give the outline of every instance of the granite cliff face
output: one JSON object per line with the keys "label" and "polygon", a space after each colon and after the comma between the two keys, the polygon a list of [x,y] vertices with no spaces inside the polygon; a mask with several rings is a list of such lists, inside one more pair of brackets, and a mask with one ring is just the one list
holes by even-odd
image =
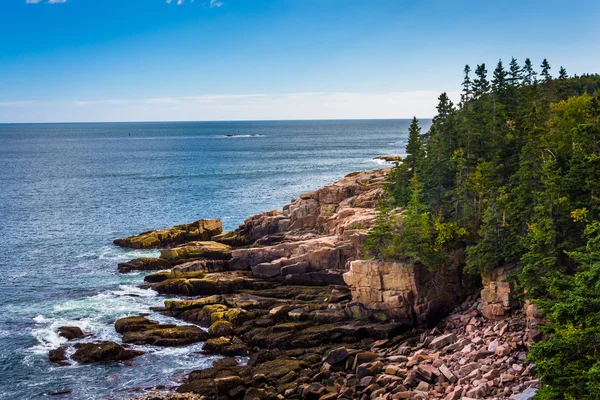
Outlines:
{"label": "granite cliff face", "polygon": [[[522,354],[529,340],[539,339],[539,333],[521,315],[509,322],[492,322],[505,318],[513,305],[501,271],[485,279],[482,300],[477,297],[478,283],[462,275],[463,253],[457,252],[435,271],[405,263],[365,259],[363,247],[369,229],[374,225],[388,169],[351,173],[339,181],[298,197],[280,211],[274,210],[250,217],[236,230],[223,233],[220,220],[201,221],[114,241],[117,245],[138,248],[162,248],[160,257],[138,259],[118,265],[121,272],[157,270],[146,277],[143,286],[174,297],[154,311],[185,321],[188,325],[161,324],[144,316],[133,316],[117,321],[114,328],[123,335],[122,343],[180,346],[203,341],[203,353],[229,357],[250,356],[247,365],[239,365],[237,359],[225,358],[204,371],[193,371],[177,390],[185,398],[218,399],[333,399],[474,398],[505,398],[536,385],[532,368],[524,367]],[[58,363],[69,363],[65,346],[51,355]],[[147,398],[177,398],[177,394],[152,394]]]}

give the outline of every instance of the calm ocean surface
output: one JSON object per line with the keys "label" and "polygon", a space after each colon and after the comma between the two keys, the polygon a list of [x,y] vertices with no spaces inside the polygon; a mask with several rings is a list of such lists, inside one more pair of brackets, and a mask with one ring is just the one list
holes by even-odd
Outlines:
{"label": "calm ocean surface", "polygon": [[[202,345],[168,349],[140,346],[146,353],[129,364],[56,366],[47,361],[47,350],[58,347],[64,340],[57,335],[57,327],[64,325],[77,325],[96,339],[120,340],[112,325],[117,318],[148,311],[149,307],[162,305],[162,299],[151,291],[137,288],[144,278],[142,274],[117,274],[116,263],[144,255],[153,256],[158,252],[118,249],[111,244],[114,238],[205,218],[222,218],[226,230],[233,229],[250,215],[281,207],[300,194],[336,180],[352,171],[378,168],[372,158],[378,155],[403,154],[410,120],[374,120],[370,121],[318,121],[6,125],[0,125],[0,345],[0,399],[28,399],[46,396],[52,392],[70,390],[70,394],[56,398],[81,399],[117,398],[131,394],[131,389],[172,383],[191,370],[210,366],[212,359],[197,353]],[[166,321],[164,317],[152,313],[151,318]],[[424,133],[431,121],[422,121]]]}

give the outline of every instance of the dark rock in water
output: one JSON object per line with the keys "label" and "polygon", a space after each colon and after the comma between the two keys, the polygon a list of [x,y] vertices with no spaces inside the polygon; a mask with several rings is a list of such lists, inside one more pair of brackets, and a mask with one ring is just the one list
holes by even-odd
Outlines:
{"label": "dark rock in water", "polygon": [[114,244],[118,246],[139,249],[149,249],[176,246],[186,242],[195,241],[203,241],[210,240],[214,236],[222,233],[222,225],[221,220],[199,220],[193,223],[175,226],[171,228],[155,231],[148,231],[138,235],[122,239],[118,239],[114,240]]}
{"label": "dark rock in water", "polygon": [[103,362],[128,360],[145,353],[141,351],[129,350],[114,342],[106,341],[95,343],[79,343],[75,344],[76,351],[71,358],[80,363],[86,363]]}
{"label": "dark rock in water", "polygon": [[169,269],[171,268],[171,264],[166,260],[159,258],[138,258],[127,262],[118,264],[118,268],[119,272],[124,273],[135,271],[153,271]]}
{"label": "dark rock in water", "polygon": [[58,391],[50,393],[49,395],[52,396],[57,396],[64,395],[72,393],[72,390],[61,390],[63,391]]}
{"label": "dark rock in water", "polygon": [[83,337],[84,335],[83,331],[78,327],[72,326],[61,326],[63,327],[59,327],[59,335],[67,339],[67,340],[71,340]]}
{"label": "dark rock in water", "polygon": [[64,366],[64,365],[68,365],[66,353],[66,348],[64,347],[60,347],[56,349],[54,349],[49,351],[49,361]]}

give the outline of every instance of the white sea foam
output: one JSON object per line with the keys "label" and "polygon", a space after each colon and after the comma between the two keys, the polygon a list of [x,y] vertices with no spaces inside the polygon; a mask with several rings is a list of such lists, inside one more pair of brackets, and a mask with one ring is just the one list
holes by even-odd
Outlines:
{"label": "white sea foam", "polygon": [[226,134],[228,135],[224,135],[224,137],[229,138],[241,138],[260,137],[265,137],[265,135],[259,134]]}
{"label": "white sea foam", "polygon": [[371,160],[377,164],[382,165],[391,165],[394,163],[381,159],[373,159]]}

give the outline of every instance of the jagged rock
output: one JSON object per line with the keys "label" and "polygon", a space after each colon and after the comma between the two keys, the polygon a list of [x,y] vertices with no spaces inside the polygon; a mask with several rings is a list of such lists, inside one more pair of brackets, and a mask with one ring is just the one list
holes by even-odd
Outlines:
{"label": "jagged rock", "polygon": [[139,249],[147,249],[176,246],[183,243],[193,241],[208,241],[214,236],[222,233],[222,225],[221,220],[199,220],[193,223],[175,226],[171,228],[155,231],[148,231],[141,234],[122,239],[115,239],[114,244],[118,246]]}
{"label": "jagged rock", "polygon": [[63,327],[59,327],[59,335],[69,340],[77,339],[85,336],[81,328],[74,326],[61,326]]}
{"label": "jagged rock", "polygon": [[168,261],[161,258],[137,258],[124,263],[119,263],[118,268],[119,272],[124,273],[135,271],[150,271],[165,270],[171,268],[171,265]]}
{"label": "jagged rock", "polygon": [[439,336],[432,340],[429,346],[432,349],[440,349],[446,346],[455,342],[456,340],[456,335],[452,333],[451,333]]}
{"label": "jagged rock", "polygon": [[76,350],[72,357],[73,360],[82,363],[107,362],[128,360],[145,353],[141,351],[127,349],[116,343],[108,341],[102,341],[104,342],[92,343],[78,343],[73,346],[77,349]]}

